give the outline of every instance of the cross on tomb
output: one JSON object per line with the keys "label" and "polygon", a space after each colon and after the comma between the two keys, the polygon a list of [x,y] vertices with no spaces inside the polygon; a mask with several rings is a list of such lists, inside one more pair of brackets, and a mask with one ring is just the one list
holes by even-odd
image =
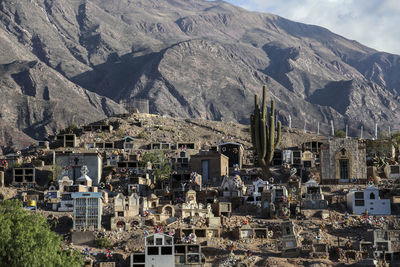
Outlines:
{"label": "cross on tomb", "polygon": [[79,159],[80,158],[75,157],[73,161],[75,162],[75,165],[78,165]]}
{"label": "cross on tomb", "polygon": [[81,174],[82,176],[86,176],[89,171],[87,167],[88,166],[82,166],[81,170]]}

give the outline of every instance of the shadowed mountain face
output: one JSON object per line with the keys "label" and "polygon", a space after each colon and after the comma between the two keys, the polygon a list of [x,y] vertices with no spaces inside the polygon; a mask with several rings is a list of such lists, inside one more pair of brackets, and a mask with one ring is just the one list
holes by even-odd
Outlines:
{"label": "shadowed mountain face", "polygon": [[346,39],[320,27],[293,22],[274,15],[250,12],[221,1],[179,0],[6,0],[0,2],[0,92],[3,96],[0,100],[0,145],[4,146],[32,138],[39,138],[47,131],[53,131],[72,122],[81,123],[99,119],[124,110],[116,102],[127,99],[144,98],[149,99],[151,112],[183,117],[196,117],[207,119],[246,122],[253,107],[253,94],[260,93],[265,83],[269,89],[269,97],[276,101],[280,119],[285,123],[290,113],[294,125],[302,128],[306,120],[308,130],[315,130],[319,120],[322,131],[328,132],[329,120],[333,119],[338,128],[348,122],[353,131],[362,124],[369,130],[376,123],[397,128],[399,124],[400,56],[375,51],[356,42]]}

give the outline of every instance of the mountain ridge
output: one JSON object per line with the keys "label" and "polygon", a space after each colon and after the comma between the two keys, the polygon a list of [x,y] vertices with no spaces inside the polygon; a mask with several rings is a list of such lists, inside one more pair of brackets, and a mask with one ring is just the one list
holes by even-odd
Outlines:
{"label": "mountain ridge", "polygon": [[[343,128],[345,123],[349,124],[351,133],[356,133],[362,124],[366,131],[373,132],[375,121],[383,128],[399,129],[400,115],[400,77],[400,56],[378,51],[336,34],[322,27],[294,22],[276,15],[249,11],[222,1],[182,0],[118,0],[84,0],[68,2],[59,0],[6,0],[0,3],[0,91],[5,97],[0,102],[2,118],[7,118],[5,131],[20,132],[23,139],[42,138],[46,132],[54,132],[72,122],[81,123],[98,120],[115,113],[126,112],[119,102],[140,98],[149,100],[151,112],[186,118],[247,122],[253,107],[253,94],[260,93],[264,83],[269,89],[269,98],[276,100],[279,119],[286,123],[290,114],[294,125],[302,129],[305,122],[311,130],[316,131],[316,124],[320,121],[321,132],[329,132],[329,121],[334,120],[336,128]],[[18,143],[11,137],[18,135],[7,133],[0,140],[0,146],[4,147]],[[28,100],[36,109],[30,110],[27,102],[19,104],[25,108],[15,108],[19,98]],[[62,110],[65,116],[55,115]]]}

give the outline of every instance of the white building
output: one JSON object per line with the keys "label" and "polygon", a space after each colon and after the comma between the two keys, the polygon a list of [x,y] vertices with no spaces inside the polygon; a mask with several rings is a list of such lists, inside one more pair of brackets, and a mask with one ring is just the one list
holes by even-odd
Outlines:
{"label": "white building", "polygon": [[147,236],[145,240],[146,249],[145,254],[145,267],[159,266],[168,267],[175,267],[174,250],[173,237],[165,234],[159,234],[155,233],[157,234]]}
{"label": "white building", "polygon": [[247,197],[247,202],[251,202],[255,205],[262,203],[261,202],[261,196],[263,191],[268,189],[268,181],[265,181],[260,178],[259,178],[255,181],[253,181],[253,184],[249,191],[249,195],[252,197]]}
{"label": "white building", "polygon": [[369,215],[390,215],[391,213],[390,199],[379,199],[379,190],[375,186],[371,185],[366,188],[365,190],[361,190],[353,189],[347,194],[347,208],[355,214],[359,215],[365,213],[367,210]]}
{"label": "white building", "polygon": [[146,248],[145,253],[132,253],[130,257],[130,267],[184,267],[188,266],[197,267],[203,267],[205,264],[205,258],[200,245],[196,244],[174,244],[173,237],[165,234],[157,233],[146,237],[145,238],[145,242]]}

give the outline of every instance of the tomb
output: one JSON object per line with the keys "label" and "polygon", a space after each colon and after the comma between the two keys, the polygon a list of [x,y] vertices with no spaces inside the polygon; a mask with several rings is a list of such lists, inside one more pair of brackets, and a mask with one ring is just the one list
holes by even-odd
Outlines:
{"label": "tomb", "polygon": [[242,144],[230,142],[226,142],[228,143],[224,143],[218,144],[219,150],[220,152],[229,158],[229,168],[233,168],[237,167],[241,170],[243,163],[243,159],[244,149]]}
{"label": "tomb", "polygon": [[171,150],[172,148],[171,144],[169,143],[158,142],[156,143],[152,143],[149,145],[149,149],[152,150]]}
{"label": "tomb", "polygon": [[165,234],[157,233],[145,237],[145,253],[132,253],[130,257],[130,266],[133,267],[156,266],[173,267],[175,266],[174,243],[174,237]]}
{"label": "tomb", "polygon": [[153,234],[155,235],[150,235],[145,238],[145,243],[146,247],[145,253],[132,253],[130,257],[130,266],[133,267],[155,266],[176,267],[187,267],[185,266],[202,267],[205,265],[205,257],[202,251],[201,245],[197,244],[174,244],[174,240],[173,237],[165,234]]}
{"label": "tomb", "polygon": [[203,255],[201,245],[197,244],[176,244],[174,245],[175,257],[175,265],[176,267],[180,267],[193,266],[200,267],[204,266],[205,262],[205,256]]}
{"label": "tomb", "polygon": [[320,182],[323,184],[357,183],[366,183],[367,179],[366,152],[365,143],[356,139],[344,138],[329,139],[328,144],[321,146],[320,159]]}
{"label": "tomb", "polygon": [[[101,155],[97,152],[73,153],[63,153],[61,152],[56,154],[56,164],[68,169],[68,176],[74,181],[80,177],[80,173],[82,166],[86,165],[89,171],[90,169],[91,176],[93,183],[93,185],[97,186],[101,179],[103,167],[103,159]],[[61,177],[57,177],[58,179]]]}
{"label": "tomb", "polygon": [[282,237],[281,235],[282,247],[282,256],[287,257],[295,257],[299,256],[300,252],[300,250],[293,223],[290,221],[286,221],[281,224],[281,229]]}
{"label": "tomb", "polygon": [[221,231],[220,227],[215,228],[211,227],[207,227],[197,228],[196,227],[188,228],[180,227],[182,228],[178,228],[176,234],[177,237],[182,238],[191,234],[196,235],[196,232],[202,236],[200,237],[209,238],[220,238]]}
{"label": "tomb", "polygon": [[292,165],[298,169],[301,169],[302,167],[302,151],[300,150],[296,150],[292,151]]}
{"label": "tomb", "polygon": [[119,154],[112,153],[107,159],[107,165],[116,166],[117,166],[118,161],[119,163],[120,158]]}
{"label": "tomb", "polygon": [[35,178],[36,170],[35,168],[13,168],[13,184],[27,185],[31,185],[35,183],[36,182]]}
{"label": "tomb", "polygon": [[139,162],[137,161],[121,161],[117,162],[117,164],[118,169],[119,168],[130,169],[138,169],[139,167]]}
{"label": "tomb", "polygon": [[189,157],[186,151],[180,150],[182,151],[177,151],[175,157],[173,157],[174,168],[175,170],[182,169],[188,169],[189,165],[190,158]]}
{"label": "tomb", "polygon": [[120,192],[114,199],[113,207],[114,215],[111,219],[110,226],[111,224],[111,230],[122,230],[129,231],[132,227],[136,227],[139,223],[138,218],[140,205],[139,202],[139,196],[135,194],[131,194],[130,196],[125,196]]}
{"label": "tomb", "polygon": [[70,195],[73,200],[73,229],[75,230],[82,231],[87,230],[92,231],[101,229],[102,203],[101,198],[103,193],[97,192],[75,192]]}
{"label": "tomb", "polygon": [[305,151],[311,151],[313,153],[319,153],[320,148],[323,144],[322,142],[314,141],[309,141],[311,142],[306,142],[302,144],[302,150]]}
{"label": "tomb", "polygon": [[305,183],[306,188],[306,192],[305,196],[302,201],[302,208],[305,209],[326,209],[328,204],[324,197],[323,193],[321,188],[315,180],[311,179],[309,181]]}
{"label": "tomb", "polygon": [[97,187],[92,186],[92,179],[87,176],[88,170],[86,166],[83,166],[80,171],[81,171],[81,175],[76,181],[75,186],[72,179],[67,176],[63,176],[63,178],[58,181],[59,187],[60,201],[60,205],[57,211],[73,211],[74,203],[72,196],[73,193],[97,192]]}
{"label": "tomb", "polygon": [[38,141],[37,144],[38,148],[40,148],[48,150],[50,149],[49,144],[49,142],[47,141]]}
{"label": "tomb", "polygon": [[213,204],[212,205],[213,211],[215,215],[219,217],[222,215],[228,217],[230,217],[232,212],[232,203],[230,202],[218,202]]}
{"label": "tomb", "polygon": [[400,165],[389,165],[388,167],[387,165],[388,178],[393,179],[399,179],[400,177]]}
{"label": "tomb", "polygon": [[290,214],[289,210],[290,206],[288,199],[288,191],[285,186],[277,185],[275,186],[270,186],[269,190],[265,190],[262,194],[261,199],[261,212],[263,218],[272,218],[276,216],[287,218]]}
{"label": "tomb", "polygon": [[312,246],[312,250],[311,257],[314,258],[319,258],[328,259],[329,257],[329,248],[328,244],[322,243],[313,243]]}
{"label": "tomb", "polygon": [[253,185],[247,190],[246,194],[251,196],[251,198],[248,197],[250,196],[247,196],[246,200],[247,202],[255,205],[261,203],[261,198],[262,192],[268,189],[268,182],[263,180],[260,178],[259,178],[255,181],[253,181]]}
{"label": "tomb", "polygon": [[366,212],[371,215],[391,215],[391,206],[390,199],[380,199],[379,193],[379,189],[372,185],[370,185],[364,190],[351,189],[346,195],[347,203],[347,208],[355,214],[360,215]]}
{"label": "tomb", "polygon": [[150,189],[152,182],[148,173],[141,175],[134,175],[129,177],[128,186],[128,194],[135,193],[136,193],[140,196],[146,196],[151,192]]}
{"label": "tomb", "polygon": [[234,232],[234,234],[235,238],[239,240],[242,239],[257,238],[261,238],[266,239],[272,237],[273,233],[273,232],[268,230],[268,228],[254,228],[249,225],[249,224],[245,224],[240,227],[237,227]]}
{"label": "tomb", "polygon": [[240,176],[238,174],[232,177],[225,176],[221,184],[220,189],[222,192],[224,198],[230,198],[243,197],[246,191],[246,187],[243,182]]}
{"label": "tomb", "polygon": [[112,133],[113,131],[113,127],[112,125],[108,125],[106,121],[105,123],[101,124],[96,124],[88,125],[83,127],[83,131],[89,132],[98,131],[104,132],[108,132]]}
{"label": "tomb", "polygon": [[[301,201],[302,196],[301,187],[301,178],[298,176],[294,174],[292,175],[291,175],[288,181],[288,188],[287,186],[288,193],[288,197],[291,203],[299,204]],[[294,173],[297,171],[293,170]]]}
{"label": "tomb", "polygon": [[314,154],[310,151],[304,151],[302,154],[302,167],[305,169],[309,169],[315,167],[315,161]]}
{"label": "tomb", "polygon": [[221,183],[223,177],[229,175],[229,158],[226,156],[216,151],[201,151],[197,154],[191,156],[190,161],[190,165],[192,170],[202,175],[203,185],[211,184],[215,185]]}
{"label": "tomb", "polygon": [[184,143],[180,142],[182,143],[177,143],[176,145],[176,149],[185,150],[192,150],[196,149],[196,147],[195,143]]}
{"label": "tomb", "polygon": [[57,136],[57,140],[61,140],[64,148],[73,148],[78,147],[78,140],[75,134],[62,134],[64,135],[59,135]]}
{"label": "tomb", "polygon": [[134,147],[134,139],[130,136],[125,136],[123,139],[123,149],[126,150],[132,150]]}
{"label": "tomb", "polygon": [[283,151],[279,149],[275,149],[273,157],[271,164],[273,166],[280,166],[282,165],[284,161],[283,160]]}
{"label": "tomb", "polygon": [[84,146],[88,149],[100,149],[105,150],[110,149],[108,150],[114,149],[114,142],[86,142]]}
{"label": "tomb", "polygon": [[201,203],[197,203],[196,196],[196,191],[192,190],[189,190],[186,194],[185,202],[183,203],[182,204],[181,213],[181,217],[183,218],[190,217],[207,218],[214,217],[214,216],[211,209],[211,204],[207,204],[207,206],[206,206]]}

